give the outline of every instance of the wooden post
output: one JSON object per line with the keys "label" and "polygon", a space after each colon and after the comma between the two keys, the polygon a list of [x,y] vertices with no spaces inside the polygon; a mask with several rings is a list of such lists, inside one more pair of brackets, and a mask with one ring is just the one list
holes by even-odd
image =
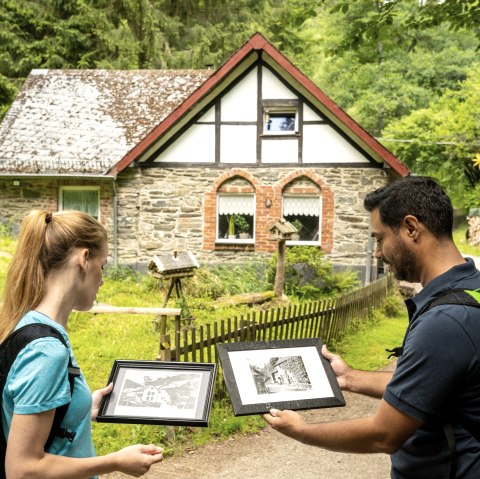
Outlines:
{"label": "wooden post", "polygon": [[166,361],[171,361],[170,340],[170,336],[167,332],[167,315],[161,315],[159,323],[160,342],[159,349],[159,355],[156,360]]}
{"label": "wooden post", "polygon": [[277,266],[275,280],[275,293],[277,297],[282,298],[283,296],[284,279],[285,273],[285,260],[286,240],[282,239],[278,241],[278,253]]}

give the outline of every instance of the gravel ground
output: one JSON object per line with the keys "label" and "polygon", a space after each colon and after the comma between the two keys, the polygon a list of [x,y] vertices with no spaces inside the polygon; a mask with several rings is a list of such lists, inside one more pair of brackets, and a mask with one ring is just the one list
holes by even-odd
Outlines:
{"label": "gravel ground", "polygon": [[[162,463],[153,466],[144,477],[150,479],[195,479],[199,478],[218,479],[254,479],[316,479],[323,477],[330,479],[363,479],[367,478],[382,479],[390,478],[390,458],[383,454],[350,454],[336,453],[304,445],[286,437],[267,426],[260,433],[233,437],[227,440],[210,444],[184,454],[165,459]],[[342,420],[373,415],[380,401],[351,393],[344,393],[347,405],[345,407],[303,411],[302,413],[308,422]],[[130,477],[119,473],[100,476],[104,479],[118,479]]]}

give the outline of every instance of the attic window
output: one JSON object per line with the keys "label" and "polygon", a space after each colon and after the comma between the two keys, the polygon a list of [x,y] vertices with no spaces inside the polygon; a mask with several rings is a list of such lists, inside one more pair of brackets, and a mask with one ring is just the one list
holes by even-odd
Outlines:
{"label": "attic window", "polygon": [[293,135],[298,133],[298,107],[297,102],[272,102],[263,102],[263,133],[266,135]]}

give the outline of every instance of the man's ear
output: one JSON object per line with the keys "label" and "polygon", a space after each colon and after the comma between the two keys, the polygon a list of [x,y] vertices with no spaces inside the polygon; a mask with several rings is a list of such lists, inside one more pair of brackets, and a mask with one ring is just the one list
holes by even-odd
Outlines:
{"label": "man's ear", "polygon": [[417,239],[420,231],[420,223],[416,216],[410,215],[406,215],[403,221],[407,232],[407,235],[411,238],[415,240]]}

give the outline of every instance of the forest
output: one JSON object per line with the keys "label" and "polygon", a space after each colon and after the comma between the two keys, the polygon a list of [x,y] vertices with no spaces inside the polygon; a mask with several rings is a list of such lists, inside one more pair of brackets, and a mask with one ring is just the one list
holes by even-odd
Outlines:
{"label": "forest", "polygon": [[436,177],[450,193],[457,208],[480,207],[480,0],[48,0],[0,0],[0,117],[3,117],[32,69],[196,69],[217,68],[255,32],[259,31],[308,76],[343,109],[417,174],[427,174]]}

